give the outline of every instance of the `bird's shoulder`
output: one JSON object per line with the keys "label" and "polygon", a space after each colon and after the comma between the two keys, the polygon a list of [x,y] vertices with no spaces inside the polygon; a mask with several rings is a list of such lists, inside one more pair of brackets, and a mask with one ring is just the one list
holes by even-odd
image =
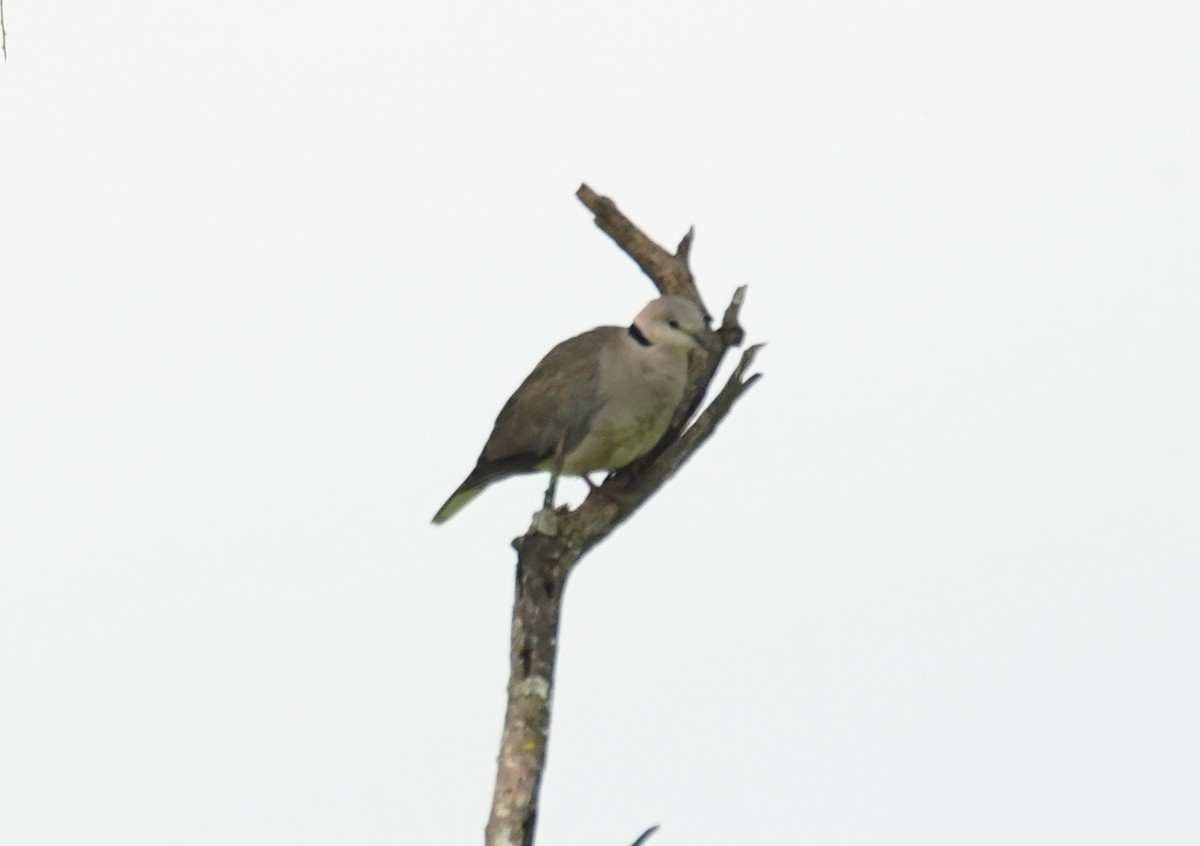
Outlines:
{"label": "bird's shoulder", "polygon": [[575,378],[584,370],[596,368],[602,351],[607,347],[619,342],[621,334],[626,330],[613,326],[600,326],[567,339],[554,346],[541,360],[527,378],[526,383],[536,379]]}
{"label": "bird's shoulder", "polygon": [[601,326],[564,340],[550,350],[510,397],[498,415],[492,434],[484,450],[484,455],[492,458],[519,453],[545,454],[553,451],[558,438],[565,434],[573,443],[602,402],[600,363],[606,349],[621,342],[621,335],[625,330],[619,327]]}

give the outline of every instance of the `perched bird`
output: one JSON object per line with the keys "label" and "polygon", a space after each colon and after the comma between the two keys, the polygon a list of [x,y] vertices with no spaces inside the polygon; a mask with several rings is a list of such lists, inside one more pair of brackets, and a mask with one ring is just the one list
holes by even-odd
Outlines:
{"label": "perched bird", "polygon": [[629,327],[601,326],[560,343],[546,355],[505,404],[473,470],[433,517],[433,523],[442,524],[491,483],[514,475],[560,468],[564,474],[585,476],[591,471],[620,469],[647,453],[662,438],[682,397],[687,377],[688,354],[709,329],[707,316],[695,302],[667,295],[647,304]]}

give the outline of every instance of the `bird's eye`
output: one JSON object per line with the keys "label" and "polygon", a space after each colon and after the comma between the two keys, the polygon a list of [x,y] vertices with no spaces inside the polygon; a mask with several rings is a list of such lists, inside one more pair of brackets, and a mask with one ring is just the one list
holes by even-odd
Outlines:
{"label": "bird's eye", "polygon": [[677,320],[671,319],[673,320],[668,321],[668,325],[672,328],[677,329],[681,326]]}

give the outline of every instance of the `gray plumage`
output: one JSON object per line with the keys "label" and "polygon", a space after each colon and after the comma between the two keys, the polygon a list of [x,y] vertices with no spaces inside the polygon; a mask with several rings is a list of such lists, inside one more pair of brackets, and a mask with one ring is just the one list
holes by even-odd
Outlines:
{"label": "gray plumage", "polygon": [[695,303],[678,297],[661,297],[646,305],[629,328],[602,326],[561,342],[546,355],[504,405],[473,470],[432,519],[442,524],[491,483],[513,475],[552,469],[561,441],[563,474],[584,475],[592,471],[620,469],[645,454],[662,438],[682,397],[687,377],[687,356],[708,329],[707,317]]}

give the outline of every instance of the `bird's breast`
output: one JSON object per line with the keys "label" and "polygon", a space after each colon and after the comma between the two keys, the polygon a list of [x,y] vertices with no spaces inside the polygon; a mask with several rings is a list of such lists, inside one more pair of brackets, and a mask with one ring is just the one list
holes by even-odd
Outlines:
{"label": "bird's breast", "polygon": [[616,469],[625,466],[648,452],[663,435],[681,399],[686,379],[686,357],[660,355],[648,350],[648,354],[626,363],[628,367],[609,369],[610,376],[601,387],[606,399],[592,419],[586,437],[564,458],[564,471],[577,474],[604,469]]}

